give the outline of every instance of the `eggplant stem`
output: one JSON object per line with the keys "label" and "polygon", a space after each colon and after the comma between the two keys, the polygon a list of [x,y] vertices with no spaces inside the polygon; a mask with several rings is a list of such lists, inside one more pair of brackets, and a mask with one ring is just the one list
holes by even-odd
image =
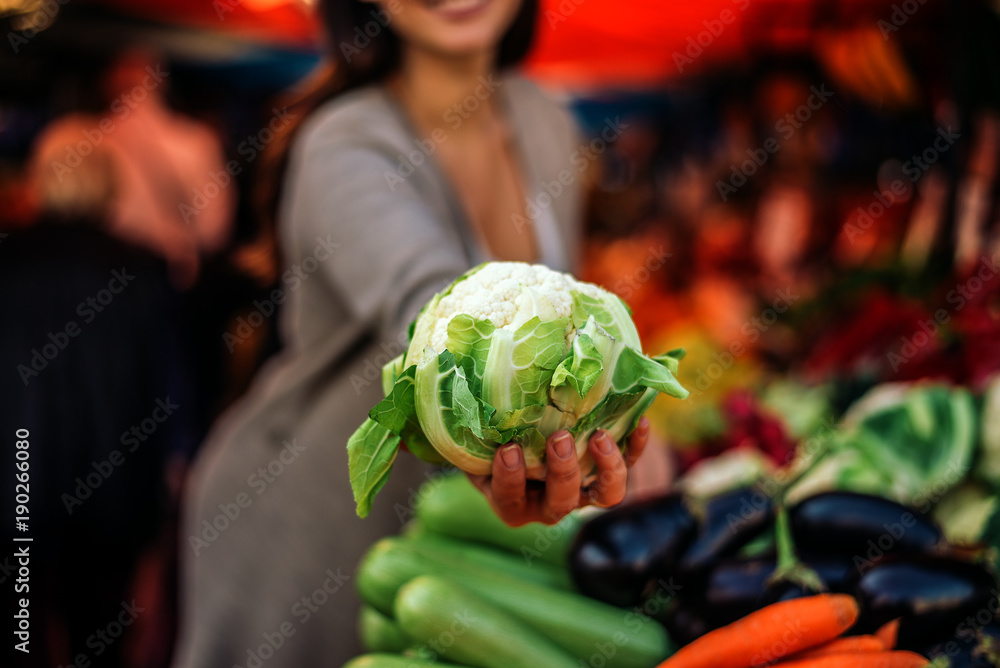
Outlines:
{"label": "eggplant stem", "polygon": [[796,553],[790,527],[787,509],[783,501],[776,506],[775,527],[775,539],[777,555],[775,570],[768,579],[768,586],[782,582],[790,582],[811,591],[819,593],[828,589],[816,572],[800,561]]}

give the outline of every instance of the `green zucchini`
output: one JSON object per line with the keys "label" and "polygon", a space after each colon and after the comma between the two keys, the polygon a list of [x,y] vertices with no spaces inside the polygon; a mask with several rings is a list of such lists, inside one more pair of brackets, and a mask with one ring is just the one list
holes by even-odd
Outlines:
{"label": "green zucchini", "polygon": [[535,523],[516,528],[509,527],[499,519],[483,495],[461,474],[441,476],[421,487],[416,509],[417,518],[426,529],[455,538],[483,543],[506,549],[522,555],[529,564],[538,560],[565,567],[569,548],[582,523],[576,512],[572,513],[555,525],[549,526]]}
{"label": "green zucchini", "polygon": [[393,600],[401,587],[418,576],[428,574],[448,577],[478,595],[523,620],[575,656],[587,662],[598,659],[605,668],[649,668],[665,658],[674,650],[668,637],[660,625],[638,612],[623,610],[568,591],[559,591],[484,568],[477,572],[471,568],[454,568],[449,562],[438,562],[423,556],[411,541],[389,538],[378,542],[364,558],[358,570],[357,581],[361,595],[372,606],[390,615]]}
{"label": "green zucchini", "polygon": [[408,544],[421,555],[438,562],[447,564],[451,567],[471,566],[477,571],[484,569],[494,572],[508,574],[519,579],[562,590],[571,590],[573,586],[568,571],[552,564],[539,561],[531,563],[521,557],[506,551],[483,545],[459,540],[428,532],[416,536],[408,537]]}
{"label": "green zucchini", "polygon": [[399,592],[394,607],[395,615],[405,632],[448,659],[480,668],[578,668],[576,660],[532,627],[487,601],[445,578],[421,575],[405,585]]}
{"label": "green zucchini", "polygon": [[446,668],[455,664],[448,664],[394,654],[382,653],[374,653],[360,656],[353,659],[341,668],[423,668],[427,667]]}
{"label": "green zucchini", "polygon": [[360,639],[366,650],[370,652],[383,652],[398,653],[403,651],[412,645],[413,641],[405,635],[402,630],[394,620],[369,606],[363,605],[359,613],[358,625]]}

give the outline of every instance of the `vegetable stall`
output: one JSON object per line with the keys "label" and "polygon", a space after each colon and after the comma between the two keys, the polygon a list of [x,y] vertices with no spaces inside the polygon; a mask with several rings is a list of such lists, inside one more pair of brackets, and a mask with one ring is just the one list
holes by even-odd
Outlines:
{"label": "vegetable stall", "polygon": [[402,448],[442,467],[417,493],[415,515],[400,534],[373,544],[358,568],[356,585],[364,603],[357,631],[369,653],[351,661],[347,668],[423,666],[653,668],[788,666],[803,667],[1000,666],[1000,601],[996,573],[1000,544],[1000,375],[977,387],[942,379],[874,383],[838,409],[836,387],[781,377],[732,392],[716,407],[724,427],[676,448],[680,472],[673,484],[610,508],[583,507],[555,523],[507,527],[465,475],[488,475],[496,447],[515,442],[523,449],[530,479],[545,480],[545,438],[561,428],[573,435],[584,484],[596,477],[585,443],[597,429],[609,430],[621,447],[643,413],[680,419],[688,389],[681,349],[647,357],[627,306],[614,294],[550,270],[513,263],[491,263],[472,270],[430,301],[410,329],[410,348],[383,370],[385,395],[349,443],[352,481],[360,515],[366,514]]}

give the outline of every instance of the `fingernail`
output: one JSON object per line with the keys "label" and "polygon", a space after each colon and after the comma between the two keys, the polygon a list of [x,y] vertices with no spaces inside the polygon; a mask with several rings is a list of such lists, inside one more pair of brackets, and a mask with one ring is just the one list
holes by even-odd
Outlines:
{"label": "fingernail", "polygon": [[596,445],[599,452],[604,455],[609,455],[614,451],[615,444],[606,431],[602,431],[598,437]]}
{"label": "fingernail", "polygon": [[505,467],[509,470],[516,470],[520,464],[520,454],[517,446],[511,445],[502,449],[500,455]]}
{"label": "fingernail", "polygon": [[569,459],[574,454],[574,441],[568,434],[564,433],[557,437],[553,445],[554,454],[560,459],[565,460]]}

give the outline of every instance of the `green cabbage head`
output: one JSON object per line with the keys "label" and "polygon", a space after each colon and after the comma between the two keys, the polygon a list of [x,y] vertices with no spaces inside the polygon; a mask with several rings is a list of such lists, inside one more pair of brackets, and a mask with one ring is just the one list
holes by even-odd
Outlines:
{"label": "green cabbage head", "polygon": [[645,356],[627,305],[616,295],[543,266],[512,262],[490,262],[472,269],[430,300],[411,326],[408,350],[383,367],[383,388],[386,395],[348,442],[350,476],[359,516],[367,516],[374,497],[386,482],[401,441],[417,457],[431,463],[448,463],[471,474],[490,474],[496,447],[514,441],[522,446],[529,478],[545,479],[545,437],[562,428],[572,433],[583,479],[595,470],[586,445],[593,431],[604,428],[621,444],[659,392],[681,399],[689,394],[674,377],[684,351],[672,351],[653,359]]}

